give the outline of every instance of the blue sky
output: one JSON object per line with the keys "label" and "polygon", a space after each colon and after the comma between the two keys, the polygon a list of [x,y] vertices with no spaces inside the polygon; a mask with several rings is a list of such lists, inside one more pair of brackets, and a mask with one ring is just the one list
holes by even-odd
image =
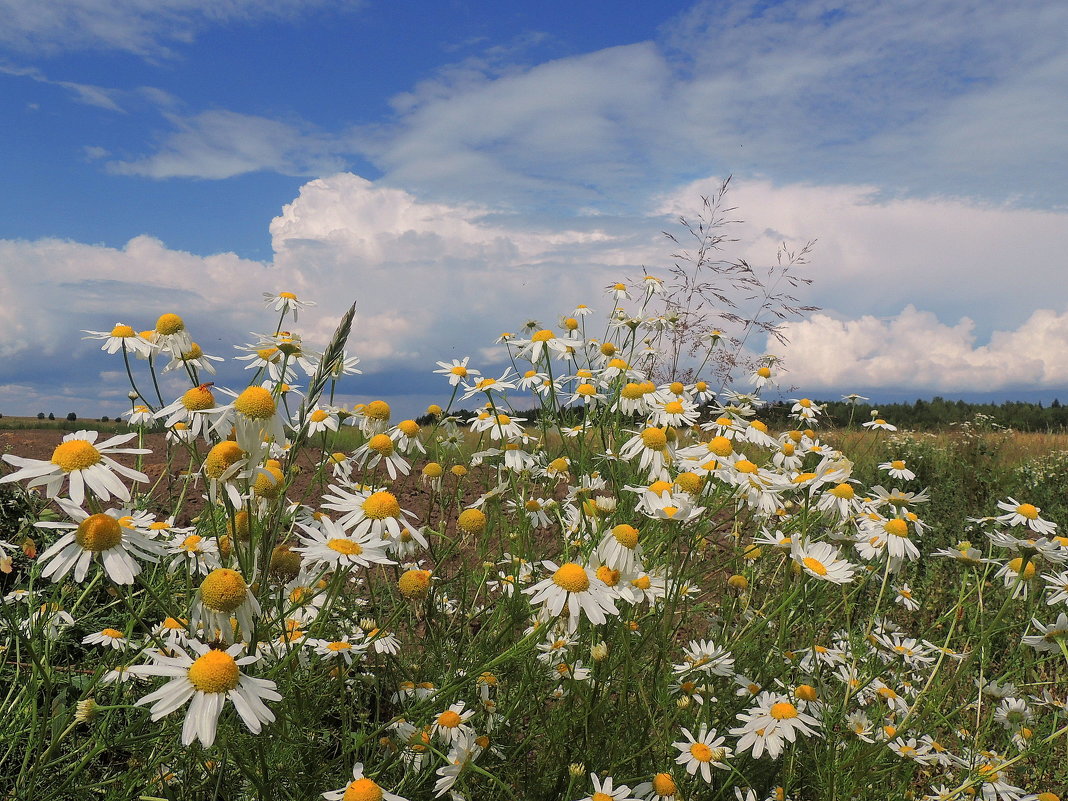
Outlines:
{"label": "blue sky", "polygon": [[1040,391],[1068,396],[1068,283],[1063,278],[1068,239],[1068,65],[1061,34],[1068,26],[1068,5],[1036,1],[1003,8],[954,0],[749,2],[399,3],[298,0],[0,0],[0,94],[5,122],[0,134],[0,290],[0,410],[15,414],[50,407],[94,415],[121,411],[125,395],[116,364],[79,336],[123,322],[146,328],[165,310],[182,313],[207,352],[223,355],[269,325],[259,293],[286,289],[320,302],[304,336],[321,342],[352,298],[361,311],[352,342],[367,371],[346,388],[354,399],[387,393],[413,409],[435,398],[434,360],[469,355],[489,372],[501,365],[492,340],[532,316],[549,321],[581,302],[607,312],[604,284],[667,269],[671,253],[660,234],[731,173],[739,223],[731,256],[767,265],[781,241],[793,247],[816,239],[804,300],[824,310],[790,328],[789,383],[821,397],[858,390],[885,396]]}

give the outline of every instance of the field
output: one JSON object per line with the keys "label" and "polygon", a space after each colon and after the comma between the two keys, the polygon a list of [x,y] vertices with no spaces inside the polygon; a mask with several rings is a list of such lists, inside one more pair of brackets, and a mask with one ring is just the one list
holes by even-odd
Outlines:
{"label": "field", "polygon": [[[164,359],[181,361],[191,383],[179,399],[157,397],[129,424],[0,419],[1,692],[0,797],[46,799],[517,799],[577,801],[744,799],[966,799],[1054,801],[1065,787],[1068,566],[1068,436],[1000,431],[982,420],[932,435],[893,430],[893,421],[822,430],[819,404],[798,398],[783,432],[761,424],[760,388],[775,379],[774,360],[737,379],[753,392],[715,395],[701,378],[651,380],[653,346],[634,335],[655,292],[648,277],[631,292],[645,302],[634,316],[592,323],[580,306],[556,328],[533,328],[503,344],[516,368],[482,376],[468,360],[439,363],[443,402],[421,421],[397,421],[382,400],[349,410],[329,405],[334,383],[352,366],[344,354],[351,316],[322,354],[307,353],[285,323],[299,300],[279,294],[277,334],[254,350],[256,377],[230,394],[209,385],[178,315],[161,316],[150,339],[119,326],[104,344],[113,360],[140,354],[138,383]],[[525,418],[510,406],[519,389],[533,390],[540,409]],[[466,401],[482,411],[463,425],[450,414]],[[284,397],[298,375],[307,395]]]}

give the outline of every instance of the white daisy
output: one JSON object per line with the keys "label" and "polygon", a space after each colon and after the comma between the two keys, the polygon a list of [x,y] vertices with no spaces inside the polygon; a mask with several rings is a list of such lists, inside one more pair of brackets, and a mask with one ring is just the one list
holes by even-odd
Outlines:
{"label": "white daisy", "polygon": [[273,295],[264,291],[263,296],[266,308],[281,313],[283,317],[288,313],[292,313],[294,321],[297,321],[299,311],[316,305],[314,301],[301,300],[292,292],[284,291]]}
{"label": "white daisy", "polygon": [[353,770],[353,779],[344,787],[335,791],[324,792],[321,796],[329,801],[407,801],[407,799],[386,790],[379,784],[364,775],[363,763],[357,762]]}
{"label": "white daisy", "polygon": [[856,566],[849,562],[840,558],[839,550],[827,543],[819,542],[802,542],[795,539],[792,543],[791,557],[798,564],[810,575],[822,580],[837,584],[851,583]]}
{"label": "white daisy", "polygon": [[130,326],[122,323],[117,323],[110,332],[86,331],[82,332],[90,335],[82,339],[91,339],[104,340],[101,350],[113,355],[121,350],[129,351],[142,358],[146,358],[153,352],[153,344],[143,337]]}
{"label": "white daisy", "polygon": [[542,604],[550,615],[558,617],[566,604],[569,614],[569,631],[576,631],[582,612],[594,625],[606,622],[608,614],[619,614],[606,584],[597,577],[593,570],[572,561],[560,566],[550,561],[543,561],[543,566],[547,569],[553,571],[552,575],[529,588],[525,588],[523,592],[531,595],[531,604]]}
{"label": "white daisy", "polygon": [[99,645],[105,647],[109,647],[119,650],[123,650],[129,642],[123,632],[112,628],[105,628],[100,631],[86,636],[82,639],[82,644],[89,645]]}
{"label": "white daisy", "polygon": [[470,357],[466,356],[461,360],[454,359],[450,362],[439,361],[437,364],[440,369],[435,370],[434,373],[444,375],[448,377],[450,386],[456,387],[462,381],[470,377],[476,377],[481,375],[480,371],[468,367]]}
{"label": "white daisy", "polygon": [[1051,536],[1055,534],[1057,526],[1054,522],[1044,520],[1039,517],[1040,509],[1028,503],[1021,504],[1011,497],[1006,501],[998,502],[997,507],[1007,513],[996,518],[998,521],[1013,526],[1025,526],[1031,530],[1045,536]]}
{"label": "white daisy", "polygon": [[260,607],[255,597],[240,573],[228,568],[218,568],[207,574],[194,596],[192,608],[191,627],[195,631],[202,623],[210,635],[214,631],[218,631],[223,638],[232,642],[235,638],[231,618],[235,616],[244,635],[250,636],[254,626],[254,618],[260,614]]}
{"label": "white daisy", "polygon": [[721,736],[717,737],[716,729],[709,730],[703,723],[696,738],[687,728],[681,729],[687,740],[672,743],[680,752],[676,758],[676,763],[685,766],[688,774],[693,775],[699,770],[705,783],[711,783],[711,767],[728,770],[731,768],[726,762],[733,754],[732,749],[722,746],[726,739]]}
{"label": "white daisy", "polygon": [[299,522],[299,527],[305,531],[306,535],[298,535],[302,545],[291,550],[300,553],[308,560],[310,569],[321,567],[326,569],[335,570],[342,566],[355,567],[368,567],[373,564],[396,564],[386,556],[384,548],[385,543],[381,536],[377,537],[365,530],[359,535],[349,534],[340,524],[322,516],[317,527]]}
{"label": "white daisy", "polygon": [[628,785],[615,786],[613,777],[609,776],[605,777],[603,781],[596,774],[591,772],[590,776],[594,786],[594,792],[578,801],[641,801],[633,796]]}
{"label": "white daisy", "polygon": [[58,495],[65,480],[69,482],[68,494],[75,504],[81,505],[84,500],[86,487],[102,500],[107,501],[113,496],[125,501],[130,500],[130,492],[117,475],[122,475],[134,482],[149,483],[145,474],[124,466],[110,458],[108,454],[150,454],[150,449],[114,447],[137,437],[136,433],[117,435],[97,444],[98,431],[81,430],[65,436],[48,461],[24,458],[8,454],[2,456],[3,460],[19,468],[16,472],[0,477],[0,483],[30,478],[27,488],[44,485],[46,497],[53,498]]}
{"label": "white daisy", "polygon": [[762,691],[757,698],[754,706],[737,714],[742,725],[730,730],[730,734],[740,737],[737,746],[739,752],[751,750],[753,758],[760,758],[765,752],[774,760],[781,754],[786,741],[794,742],[799,734],[818,737],[819,720],[804,712],[806,702],[800,700],[796,706],[788,695]]}
{"label": "white daisy", "polygon": [[137,701],[136,705],[152,704],[151,719],[157,721],[189,702],[182,734],[182,744],[187,746],[197,739],[206,747],[211,746],[215,739],[218,721],[227,698],[231,701],[245,725],[253,733],[260,733],[263,724],[275,720],[274,714],[263,704],[264,700],[282,701],[273,681],[251,677],[242,673],[239,667],[259,660],[257,656],[234,658],[244,650],[244,644],[235,644],[226,650],[214,649],[199,641],[191,640],[188,646],[198,655],[195,660],[181,647],[175,647],[173,656],[149,651],[153,664],[133,666],[128,671],[140,676],[166,676],[172,678],[167,684]]}

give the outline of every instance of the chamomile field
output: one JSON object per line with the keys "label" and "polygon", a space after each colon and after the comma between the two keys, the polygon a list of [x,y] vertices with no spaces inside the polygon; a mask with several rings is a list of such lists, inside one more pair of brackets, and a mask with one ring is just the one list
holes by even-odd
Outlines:
{"label": "chamomile field", "polygon": [[[218,357],[204,354],[178,312],[89,334],[130,382],[131,412],[109,430],[54,430],[38,459],[5,447],[0,485],[0,695],[0,797],[15,799],[238,799],[620,801],[950,799],[1056,801],[1068,782],[1068,512],[1063,497],[1068,461],[1058,439],[1041,449],[977,422],[948,435],[912,435],[879,416],[826,430],[819,402],[795,397],[788,429],[773,430],[761,420],[762,398],[780,377],[772,357],[744,366],[730,360],[730,338],[709,330],[696,339],[696,362],[683,371],[671,319],[658,312],[664,283],[647,276],[608,287],[606,296],[500,338],[511,366],[490,373],[470,358],[438,362],[441,400],[418,419],[399,420],[384,400],[346,408],[333,402],[337,382],[358,372],[359,317],[349,312],[322,353],[306,348],[299,333],[314,304],[287,291],[265,296],[265,323],[275,334],[239,347],[240,386],[214,382]],[[157,392],[164,368],[188,376],[188,387],[174,398]],[[722,365],[734,365],[734,383],[724,386]]]}

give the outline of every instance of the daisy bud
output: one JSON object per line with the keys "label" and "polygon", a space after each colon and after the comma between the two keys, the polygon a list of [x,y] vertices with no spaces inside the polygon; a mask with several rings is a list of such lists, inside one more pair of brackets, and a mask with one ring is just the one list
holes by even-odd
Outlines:
{"label": "daisy bud", "polygon": [[76,703],[75,721],[83,723],[91,722],[99,713],[98,705],[93,698],[88,698]]}
{"label": "daisy bud", "polygon": [[608,645],[602,641],[591,645],[591,656],[593,660],[597,662],[602,661],[608,656]]}
{"label": "daisy bud", "polygon": [[584,763],[571,763],[568,768],[569,773],[572,778],[584,778],[586,769]]}

